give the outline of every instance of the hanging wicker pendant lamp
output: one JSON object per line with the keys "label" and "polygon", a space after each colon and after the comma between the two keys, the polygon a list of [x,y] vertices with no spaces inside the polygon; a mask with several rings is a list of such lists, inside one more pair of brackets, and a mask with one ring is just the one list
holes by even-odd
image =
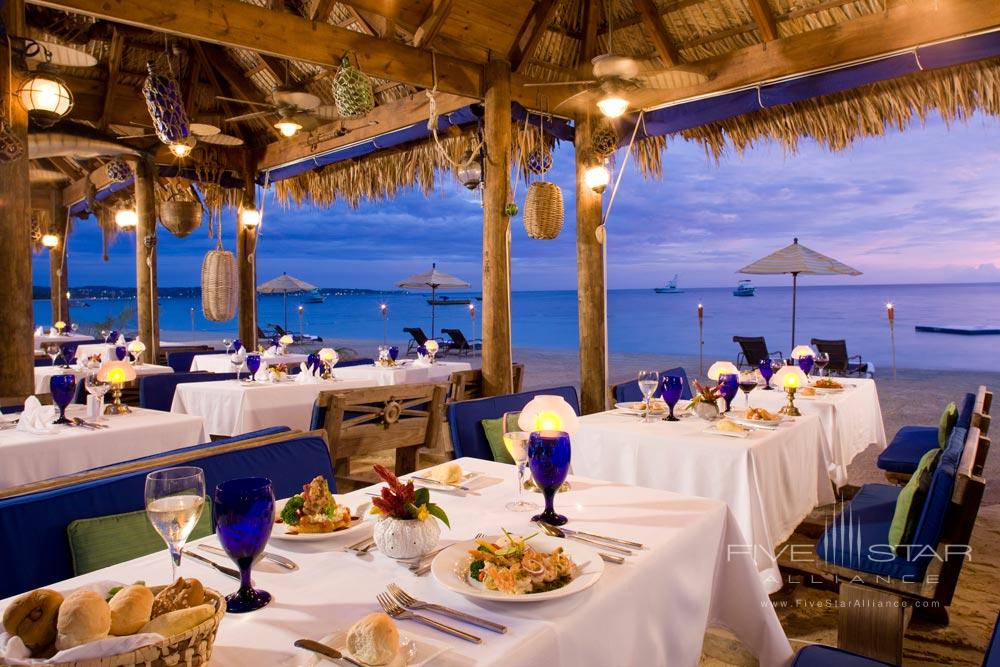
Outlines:
{"label": "hanging wicker pendant lamp", "polygon": [[525,228],[530,238],[537,239],[551,240],[557,238],[562,229],[564,218],[564,206],[562,194],[560,187],[553,183],[542,181],[537,181],[530,184],[526,197],[523,218]]}
{"label": "hanging wicker pendant lamp", "polygon": [[208,321],[221,322],[230,320],[235,316],[238,298],[238,274],[234,254],[222,248],[221,218],[218,224],[218,243],[216,249],[207,252],[202,264],[201,281],[203,314]]}

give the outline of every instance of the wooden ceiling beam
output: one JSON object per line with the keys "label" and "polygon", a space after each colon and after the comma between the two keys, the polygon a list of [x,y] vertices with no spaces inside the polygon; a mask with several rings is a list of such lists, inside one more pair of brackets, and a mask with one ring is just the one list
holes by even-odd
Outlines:
{"label": "wooden ceiling beam", "polygon": [[548,29],[552,22],[557,4],[556,0],[539,0],[535,4],[519,31],[518,36],[508,54],[508,60],[511,64],[511,69],[515,72],[522,71],[531,57],[542,37]]}
{"label": "wooden ceiling beam", "polygon": [[414,33],[413,42],[413,47],[426,47],[430,45],[437,36],[447,17],[452,7],[452,0],[433,0],[427,15],[418,27]]}
{"label": "wooden ceiling beam", "polygon": [[[192,47],[195,54],[195,58],[199,61],[201,69],[204,71],[217,95],[226,95],[227,91],[223,86],[214,65],[209,59],[205,51],[205,46],[197,41],[192,41]],[[235,116],[242,112],[236,110],[232,103],[227,100],[219,100],[226,116]],[[237,135],[246,142],[249,138],[243,126],[239,124],[227,124],[223,123],[222,131],[227,132],[227,125],[235,125]]]}
{"label": "wooden ceiling beam", "polygon": [[760,34],[764,42],[770,42],[778,39],[778,34],[777,25],[773,14],[766,0],[748,0],[749,7],[755,23]]}
{"label": "wooden ceiling beam", "polygon": [[584,2],[583,13],[583,20],[584,34],[581,45],[577,66],[580,70],[587,69],[589,74],[590,61],[595,57],[597,50],[597,33],[600,15],[600,3],[596,2]]}
{"label": "wooden ceiling beam", "polygon": [[642,24],[661,59],[667,67],[673,66],[680,63],[676,48],[666,31],[662,21],[661,16],[657,10],[653,0],[633,0],[633,5],[641,17]]}
{"label": "wooden ceiling beam", "polygon": [[[243,48],[284,58],[326,66],[337,61],[344,52],[354,53],[362,70],[376,77],[429,88],[434,85],[430,51],[296,16],[288,12],[278,12],[236,0],[148,0],[141,2],[122,0],[30,0],[35,4],[229,47]],[[442,53],[436,55],[437,85],[440,91],[475,97],[481,96],[484,72],[482,65]]]}
{"label": "wooden ceiling beam", "polygon": [[113,28],[108,51],[108,66],[105,97],[99,124],[99,128],[103,130],[107,127],[118,79],[124,43],[124,38],[118,31]]}
{"label": "wooden ceiling beam", "polygon": [[336,0],[310,0],[307,4],[307,17],[311,20],[322,22],[327,22]]}

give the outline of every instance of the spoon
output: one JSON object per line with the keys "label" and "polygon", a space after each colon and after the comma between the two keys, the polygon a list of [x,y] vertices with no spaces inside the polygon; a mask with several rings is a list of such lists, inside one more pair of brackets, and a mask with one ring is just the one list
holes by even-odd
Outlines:
{"label": "spoon", "polygon": [[[539,521],[535,523],[547,534],[551,536],[566,539],[572,538],[589,545],[617,552],[627,556],[633,553],[629,550],[599,543],[582,537],[568,535],[557,527]],[[600,556],[604,561],[620,564],[624,563],[624,557],[611,554],[603,551],[599,551]]]}

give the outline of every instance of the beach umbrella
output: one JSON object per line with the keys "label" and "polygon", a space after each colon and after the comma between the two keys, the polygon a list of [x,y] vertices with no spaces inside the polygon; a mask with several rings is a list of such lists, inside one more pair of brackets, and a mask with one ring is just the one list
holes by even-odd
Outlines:
{"label": "beach umbrella", "polygon": [[836,274],[858,276],[861,272],[847,265],[799,244],[797,237],[792,244],[774,252],[742,268],[737,272],[745,274],[791,274],[793,278],[791,339],[792,348],[796,346],[795,334],[796,316],[797,278],[799,274],[824,275]]}
{"label": "beach umbrella", "polygon": [[430,271],[414,275],[396,284],[397,287],[407,289],[416,289],[431,288],[431,296],[432,316],[430,337],[435,338],[435,320],[436,290],[441,289],[461,289],[471,287],[468,282],[449,274],[437,270],[434,262]]}
{"label": "beach umbrella", "polygon": [[284,328],[287,332],[288,327],[287,318],[287,294],[292,293],[303,292],[317,289],[317,287],[311,284],[284,273],[283,274],[260,285],[257,289],[258,293],[269,294],[282,294],[284,303]]}

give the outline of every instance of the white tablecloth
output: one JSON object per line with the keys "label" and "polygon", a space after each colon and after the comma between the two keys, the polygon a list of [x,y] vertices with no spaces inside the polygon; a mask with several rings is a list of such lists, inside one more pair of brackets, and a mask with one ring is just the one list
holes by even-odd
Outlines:
{"label": "white tablecloth", "polygon": [[[60,375],[70,373],[75,375],[78,382],[82,381],[89,371],[72,368],[67,369],[60,366],[34,367],[35,385],[35,394],[46,394],[50,393],[49,379],[54,375]],[[173,369],[168,366],[164,366],[153,364],[142,364],[134,367],[137,377],[168,373],[172,373]]]}
{"label": "white tablecloth", "polygon": [[313,402],[321,391],[358,388],[371,385],[369,381],[336,379],[312,384],[297,384],[293,382],[250,384],[235,380],[178,384],[170,412],[197,415],[203,418],[209,435],[236,435],[272,426],[285,425],[294,429],[309,429]]}
{"label": "white tablecloth", "polygon": [[[842,392],[819,393],[814,397],[796,396],[796,405],[804,415],[818,415],[823,426],[830,465],[830,478],[838,487],[848,483],[847,468],[854,458],[874,443],[884,450],[887,442],[875,381],[870,379],[837,379],[846,389]],[[785,391],[765,391],[759,388],[751,392],[751,404],[775,411],[787,402]],[[742,392],[733,402],[733,407],[742,409],[744,403]]]}
{"label": "white tablecloth", "polygon": [[82,334],[67,333],[63,335],[51,335],[47,333],[40,336],[36,334],[33,339],[35,350],[40,350],[42,345],[52,342],[62,344],[83,341],[92,341],[94,337]]}
{"label": "white tablecloth", "polygon": [[[205,442],[207,438],[202,418],[134,408],[130,415],[110,415],[102,418],[107,429],[94,430],[61,425],[52,434],[38,435],[11,430],[0,430],[0,489],[25,484]],[[67,410],[68,415],[85,417],[85,406],[72,404]],[[14,415],[6,415],[3,419],[10,419]]]}
{"label": "white tablecloth", "polygon": [[383,386],[413,383],[436,382],[446,382],[453,372],[471,370],[471,364],[466,362],[446,362],[438,361],[429,366],[419,367],[414,366],[412,361],[404,361],[394,367],[382,367],[371,365],[341,367],[334,367],[333,372],[336,377],[344,379],[357,379],[366,380],[371,386]]}
{"label": "white tablecloth", "polygon": [[[205,354],[193,356],[190,371],[206,371],[216,373],[233,373],[234,369],[229,354]],[[295,353],[279,356],[261,356],[262,366],[285,363],[290,366],[297,366],[306,360],[307,355]],[[246,372],[245,363],[241,371]]]}
{"label": "white tablecloth", "polygon": [[[362,615],[379,609],[374,596],[393,580],[412,595],[505,623],[510,630],[504,635],[429,614],[483,637],[482,645],[469,643],[408,620],[397,622],[401,633],[445,646],[448,650],[430,663],[436,667],[497,666],[649,666],[692,667],[698,664],[706,626],[719,625],[731,629],[766,667],[788,664],[792,651],[748,558],[727,558],[727,544],[743,539],[728,509],[717,501],[572,477],[573,491],[557,496],[557,507],[571,518],[571,527],[642,541],[648,546],[622,566],[607,564],[602,578],[591,589],[562,600],[517,604],[472,601],[442,588],[431,576],[416,577],[377,551],[362,559],[340,549],[360,538],[352,536],[321,542],[295,543],[273,541],[267,548],[293,559],[301,569],[290,572],[263,561],[254,571],[255,584],[275,596],[270,605],[254,613],[224,616],[218,631],[211,660],[213,667],[268,667],[300,664],[294,660],[306,656],[292,646],[295,638],[320,638],[337,630],[345,630]],[[534,532],[527,513],[508,513],[502,506],[511,497],[512,467],[473,459],[460,459],[463,468],[489,472],[477,494],[463,497],[433,492],[450,516],[452,529],[442,528],[442,541],[470,539],[478,531],[496,533],[501,526],[518,533]],[[97,580],[166,582],[169,572],[168,554],[161,552],[51,586],[63,591]],[[179,574],[201,579],[207,586],[228,594],[238,583],[189,558],[183,559]],[[367,498],[362,490],[346,497],[352,508]],[[227,558],[202,553],[223,564]],[[203,541],[217,544],[214,535]]]}
{"label": "white tablecloth", "polygon": [[780,589],[782,581],[773,551],[817,505],[834,502],[834,496],[827,473],[828,466],[824,430],[817,416],[804,416],[773,431],[755,430],[746,439],[704,433],[709,423],[692,416],[673,422],[640,423],[639,417],[612,411],[581,417],[579,429],[572,439],[572,466],[575,473],[625,484],[650,487],[721,500],[729,506],[743,535],[748,539],[745,551],[752,551],[766,589],[771,593]]}

